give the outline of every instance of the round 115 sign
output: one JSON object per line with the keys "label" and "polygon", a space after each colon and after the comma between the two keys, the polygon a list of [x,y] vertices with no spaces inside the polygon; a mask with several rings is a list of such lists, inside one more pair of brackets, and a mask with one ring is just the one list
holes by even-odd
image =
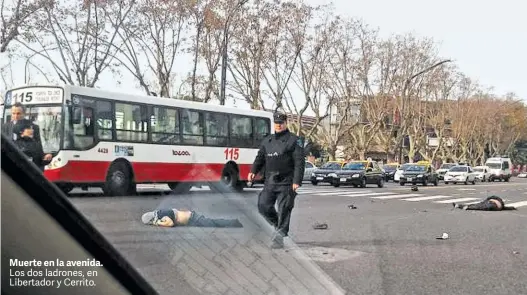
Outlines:
{"label": "round 115 sign", "polygon": [[58,87],[27,87],[13,90],[7,93],[5,101],[6,105],[11,105],[17,102],[21,103],[25,105],[42,104],[48,104],[63,103],[63,89]]}

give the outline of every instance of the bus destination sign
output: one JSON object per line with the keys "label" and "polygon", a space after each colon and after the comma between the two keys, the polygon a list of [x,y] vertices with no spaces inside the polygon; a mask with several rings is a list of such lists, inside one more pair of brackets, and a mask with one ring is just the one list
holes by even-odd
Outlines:
{"label": "bus destination sign", "polygon": [[13,90],[7,93],[5,102],[8,106],[14,104],[18,102],[25,105],[44,104],[54,104],[63,102],[63,89],[56,87],[29,87]]}

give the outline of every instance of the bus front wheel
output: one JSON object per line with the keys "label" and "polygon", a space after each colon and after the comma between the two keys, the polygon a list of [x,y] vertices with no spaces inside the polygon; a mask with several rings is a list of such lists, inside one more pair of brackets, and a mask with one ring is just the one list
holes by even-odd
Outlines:
{"label": "bus front wheel", "polygon": [[132,174],[131,168],[126,163],[119,161],[121,162],[114,162],[110,167],[108,171],[107,177],[103,189],[104,194],[108,196],[122,196],[133,195],[135,192],[135,184],[133,183]]}

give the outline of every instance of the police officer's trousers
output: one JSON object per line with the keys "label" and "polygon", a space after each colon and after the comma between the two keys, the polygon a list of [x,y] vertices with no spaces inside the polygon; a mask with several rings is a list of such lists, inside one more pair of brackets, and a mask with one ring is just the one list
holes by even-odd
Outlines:
{"label": "police officer's trousers", "polygon": [[[291,215],[297,193],[292,189],[292,185],[266,185],[259,195],[258,200],[258,211],[266,218],[268,222],[274,226],[278,233],[285,237],[288,236]],[[278,212],[275,208],[275,203],[277,204]]]}

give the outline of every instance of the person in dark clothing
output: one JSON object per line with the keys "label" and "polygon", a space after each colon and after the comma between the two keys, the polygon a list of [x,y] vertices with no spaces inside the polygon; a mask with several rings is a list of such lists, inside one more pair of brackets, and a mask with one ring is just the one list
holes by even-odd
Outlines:
{"label": "person in dark clothing", "polygon": [[483,201],[475,204],[466,205],[453,203],[453,207],[456,208],[466,210],[471,210],[492,211],[513,210],[517,210],[515,207],[505,206],[504,200],[497,196],[490,196]]}
{"label": "person in dark clothing", "polygon": [[[11,121],[2,125],[2,131],[8,138],[14,140],[12,141],[17,141],[16,135],[14,131],[15,126],[17,125],[19,121],[24,120],[25,112],[25,108],[21,103],[17,102],[11,108]],[[39,144],[41,149],[42,149],[41,139],[39,126],[35,124],[32,124],[33,134],[33,139]],[[49,154],[45,154],[45,161],[51,161],[53,155]]]}
{"label": "person in dark clothing", "polygon": [[186,226],[203,227],[239,228],[243,227],[243,226],[238,219],[211,219],[199,214],[194,211],[184,210],[173,209],[160,209],[144,213],[141,217],[143,224],[164,227]]}
{"label": "person in dark clothing", "polygon": [[17,122],[13,127],[13,132],[15,141],[14,142],[17,146],[35,165],[39,167],[41,171],[44,171],[44,166],[49,164],[49,160],[46,159],[46,155],[43,151],[41,143],[34,139],[34,133],[33,124],[29,120],[23,119]]}
{"label": "person in dark clothing", "polygon": [[[275,133],[264,138],[260,146],[259,150],[248,177],[249,182],[253,181],[255,175],[264,170],[265,176],[265,181],[264,188],[259,195],[258,200],[258,211],[274,226],[276,231],[272,239],[272,248],[283,248],[283,238],[288,236],[291,215],[298,189],[302,183],[305,166],[305,161],[303,143],[301,139],[289,131],[287,127],[287,117],[285,114],[275,113],[274,118],[274,123]],[[278,204],[278,212],[276,211],[275,206],[276,201]]]}

